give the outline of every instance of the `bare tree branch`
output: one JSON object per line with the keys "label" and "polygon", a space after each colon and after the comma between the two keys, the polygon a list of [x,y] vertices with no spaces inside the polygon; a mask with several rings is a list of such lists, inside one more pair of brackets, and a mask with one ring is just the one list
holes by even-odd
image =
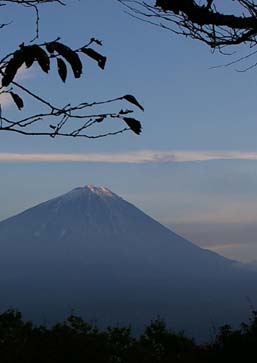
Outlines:
{"label": "bare tree branch", "polygon": [[[60,42],[59,38],[53,41],[37,44],[35,42],[39,34],[39,14],[38,5],[48,3],[57,3],[64,6],[63,1],[55,0],[5,0],[0,2],[0,6],[5,6],[11,3],[28,7],[32,7],[36,12],[36,34],[29,46],[22,43],[18,49],[8,54],[4,55],[0,61],[0,75],[2,78],[2,86],[0,86],[0,94],[8,94],[20,111],[24,108],[24,103],[23,98],[27,97],[31,98],[38,103],[41,111],[36,114],[27,115],[17,119],[13,119],[7,116],[4,111],[4,107],[0,106],[0,132],[12,132],[24,135],[39,136],[49,136],[53,138],[60,136],[67,137],[83,137],[89,139],[94,139],[122,133],[128,130],[132,130],[135,134],[140,134],[141,130],[141,125],[139,121],[133,118],[126,116],[134,112],[134,110],[118,108],[115,105],[118,101],[143,110],[143,108],[133,95],[126,95],[112,99],[101,101],[88,102],[82,101],[74,105],[70,104],[57,106],[53,100],[48,100],[44,97],[28,88],[16,80],[16,76],[20,68],[25,66],[29,68],[36,62],[44,73],[48,73],[53,62],[56,62],[58,73],[62,81],[65,83],[68,71],[67,65],[68,63],[75,78],[81,78],[83,67],[82,57],[86,58],[90,58],[95,61],[99,68],[105,69],[106,57],[91,47],[94,46],[101,46],[102,42],[94,38],[81,47],[74,49]],[[112,119],[116,119],[117,123],[116,130],[102,132],[98,130],[100,125],[104,125]],[[102,107],[108,105],[108,111],[103,112]],[[92,128],[96,132],[89,132]],[[6,25],[2,23],[2,28]]]}
{"label": "bare tree branch", "polygon": [[[244,43],[256,44],[257,28],[257,3],[252,0],[241,0],[227,1],[226,5],[230,5],[236,14],[227,14],[218,10],[218,6],[223,3],[215,0],[204,2],[200,0],[196,1],[192,0],[157,0],[154,5],[152,1],[122,0],[117,0],[124,5],[134,14],[152,22],[159,26],[170,30],[178,34],[200,40],[204,42],[213,48],[217,48],[229,45],[236,45]],[[242,15],[237,15],[240,11]]]}

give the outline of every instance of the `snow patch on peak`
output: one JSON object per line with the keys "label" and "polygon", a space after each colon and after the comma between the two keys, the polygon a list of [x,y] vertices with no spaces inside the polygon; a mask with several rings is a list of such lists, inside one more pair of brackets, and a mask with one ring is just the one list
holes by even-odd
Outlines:
{"label": "snow patch on peak", "polygon": [[100,196],[106,197],[104,196],[111,197],[116,197],[116,196],[112,191],[105,187],[97,187],[93,185],[87,185],[85,188],[89,189],[92,192]]}
{"label": "snow patch on peak", "polygon": [[97,191],[99,188],[91,184],[87,185],[84,187],[90,190],[90,191],[94,193],[97,192]]}

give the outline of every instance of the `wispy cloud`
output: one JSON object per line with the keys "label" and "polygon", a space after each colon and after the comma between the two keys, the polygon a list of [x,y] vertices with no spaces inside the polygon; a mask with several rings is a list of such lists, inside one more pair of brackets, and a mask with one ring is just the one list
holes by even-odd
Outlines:
{"label": "wispy cloud", "polygon": [[34,78],[36,74],[36,71],[33,65],[29,70],[24,64],[18,71],[16,76],[15,79],[17,81],[21,81]]}
{"label": "wispy cloud", "polygon": [[137,151],[121,153],[90,153],[84,154],[54,153],[0,153],[0,161],[33,162],[89,162],[118,163],[146,163],[155,162],[159,163],[188,162],[197,162],[215,160],[257,160],[257,152],[226,151],[165,151],[143,150],[141,151]]}
{"label": "wispy cloud", "polygon": [[14,104],[14,103],[10,95],[11,94],[5,93],[1,94],[0,95],[0,103],[1,107],[8,107],[13,104]]}
{"label": "wispy cloud", "polygon": [[[15,81],[21,81],[33,78],[35,74],[35,72],[33,68],[31,69],[27,69],[26,66],[22,66],[18,71],[16,77],[15,76]],[[0,94],[0,102],[1,106],[6,108],[9,107],[14,106],[16,107],[13,101],[11,96],[7,93],[2,93],[4,94]]]}

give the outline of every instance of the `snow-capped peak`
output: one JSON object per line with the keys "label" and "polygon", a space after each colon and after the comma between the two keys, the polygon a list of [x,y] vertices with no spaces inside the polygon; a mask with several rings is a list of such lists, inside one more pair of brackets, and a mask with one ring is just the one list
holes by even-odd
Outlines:
{"label": "snow-capped peak", "polygon": [[44,204],[48,204],[54,202],[52,201],[57,201],[58,203],[59,208],[61,204],[71,200],[75,201],[87,200],[93,195],[95,195],[103,199],[109,198],[116,199],[120,199],[120,197],[112,192],[112,191],[105,187],[97,187],[93,185],[87,185],[83,187],[77,187],[66,193],[61,195],[60,196],[49,200],[44,203]]}

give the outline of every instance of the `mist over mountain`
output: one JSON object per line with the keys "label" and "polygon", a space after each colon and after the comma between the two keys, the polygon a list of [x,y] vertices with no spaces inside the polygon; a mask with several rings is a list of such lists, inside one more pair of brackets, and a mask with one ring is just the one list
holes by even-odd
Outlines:
{"label": "mist over mountain", "polygon": [[238,323],[247,319],[250,313],[249,300],[254,304],[257,299],[257,273],[248,269],[236,262],[199,247],[176,234],[106,188],[90,186],[75,189],[63,195],[40,204],[0,223],[0,311],[14,306],[22,311],[26,317],[41,321],[45,319],[50,322],[65,318],[70,313],[74,311],[90,321],[95,320],[100,325],[120,323],[133,325],[136,329],[140,329],[151,320],[159,316],[165,319],[171,328],[182,330],[196,337],[209,338],[213,327],[226,323]]}
{"label": "mist over mountain", "polygon": [[201,247],[210,249],[229,258],[235,259],[248,264],[254,265],[255,263],[254,259],[257,253],[257,246],[256,242],[257,230],[257,226],[255,222],[237,222],[231,223],[223,222],[225,223],[181,223],[169,225],[169,223],[167,226],[183,237],[192,241]]}

